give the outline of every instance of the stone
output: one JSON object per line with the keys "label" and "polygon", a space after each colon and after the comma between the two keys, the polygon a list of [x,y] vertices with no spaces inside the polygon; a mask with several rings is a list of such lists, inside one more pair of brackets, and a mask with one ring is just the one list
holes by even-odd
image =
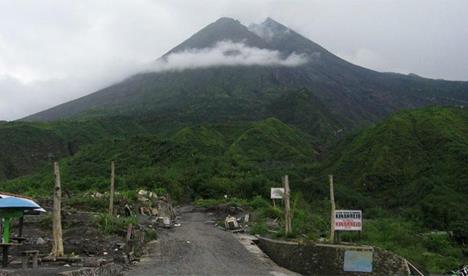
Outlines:
{"label": "stone", "polygon": [[106,260],[103,258],[87,258],[83,261],[83,265],[87,267],[99,267],[106,263]]}
{"label": "stone", "polygon": [[165,227],[167,228],[171,226],[171,221],[170,217],[163,217],[163,223],[164,227]]}
{"label": "stone", "polygon": [[96,192],[91,195],[93,198],[102,198],[104,195],[102,193]]}
{"label": "stone", "polygon": [[47,243],[43,238],[39,237],[36,241],[36,245],[43,245]]}

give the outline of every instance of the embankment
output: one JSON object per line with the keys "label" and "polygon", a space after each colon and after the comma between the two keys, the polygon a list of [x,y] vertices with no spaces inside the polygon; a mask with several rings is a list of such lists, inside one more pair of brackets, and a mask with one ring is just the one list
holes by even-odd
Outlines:
{"label": "embankment", "polygon": [[278,264],[290,270],[306,275],[409,275],[410,271],[406,260],[399,256],[379,248],[368,246],[340,245],[309,243],[303,243],[284,241],[280,241],[259,237],[258,246]]}

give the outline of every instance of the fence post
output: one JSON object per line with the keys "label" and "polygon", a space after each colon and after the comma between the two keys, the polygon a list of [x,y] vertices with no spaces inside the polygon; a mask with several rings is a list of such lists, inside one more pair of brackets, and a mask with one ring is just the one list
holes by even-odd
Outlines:
{"label": "fence post", "polygon": [[335,227],[335,203],[334,194],[333,179],[333,175],[329,175],[330,191],[331,210],[331,219],[330,236],[330,240],[333,244],[334,243]]}
{"label": "fence post", "polygon": [[61,186],[60,171],[58,162],[54,162],[55,185],[54,189],[53,206],[53,246],[51,254],[52,256],[59,257],[64,255],[63,242],[62,235],[61,212]]}
{"label": "fence post", "polygon": [[114,161],[111,161],[111,177],[110,190],[109,209],[109,215],[111,215],[111,217],[114,213],[114,201],[115,177],[115,165]]}
{"label": "fence post", "polygon": [[283,179],[284,189],[284,194],[285,214],[285,235],[289,235],[292,231],[292,223],[290,207],[290,193],[289,180],[287,175],[285,175]]}

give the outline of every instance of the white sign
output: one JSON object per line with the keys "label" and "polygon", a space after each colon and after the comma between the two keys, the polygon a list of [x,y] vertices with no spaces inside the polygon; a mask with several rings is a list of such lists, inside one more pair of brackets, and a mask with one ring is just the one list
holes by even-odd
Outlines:
{"label": "white sign", "polygon": [[342,231],[362,231],[362,211],[360,210],[335,210],[335,230]]}
{"label": "white sign", "polygon": [[284,188],[271,188],[271,199],[283,199],[284,192]]}

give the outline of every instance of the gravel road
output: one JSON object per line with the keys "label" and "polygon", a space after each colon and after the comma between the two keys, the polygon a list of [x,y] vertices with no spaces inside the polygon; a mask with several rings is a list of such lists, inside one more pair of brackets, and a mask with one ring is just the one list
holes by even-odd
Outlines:
{"label": "gravel road", "polygon": [[245,237],[218,229],[208,221],[212,219],[207,213],[193,212],[191,206],[181,209],[181,220],[182,226],[166,231],[161,231],[158,241],[151,244],[150,250],[151,254],[125,274],[133,276],[166,275],[271,275],[279,276],[286,275],[298,275],[278,266],[259,250],[256,246],[252,246]]}

